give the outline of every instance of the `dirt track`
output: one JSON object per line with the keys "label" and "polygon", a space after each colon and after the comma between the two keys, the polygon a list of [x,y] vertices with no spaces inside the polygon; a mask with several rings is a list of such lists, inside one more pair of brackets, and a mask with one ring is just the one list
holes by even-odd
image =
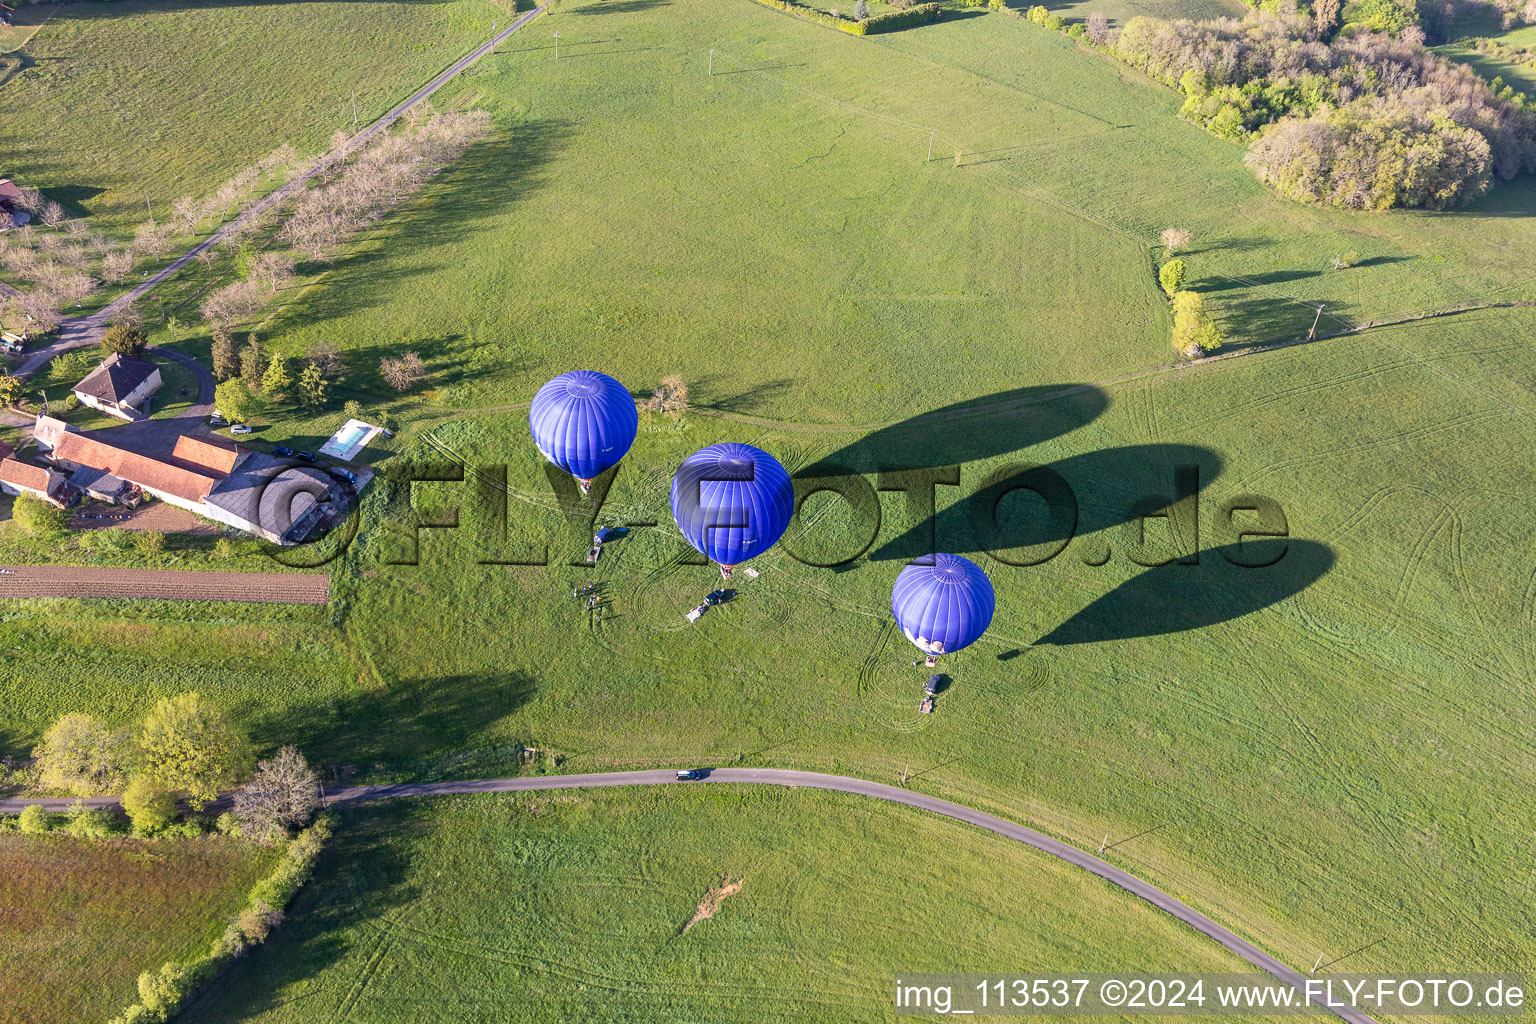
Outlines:
{"label": "dirt track", "polygon": [[0,566],[7,572],[0,573],[0,599],[55,597],[86,598],[136,598],[182,600],[219,600],[270,603],[326,604],[328,593],[328,575],[317,573],[259,573],[118,569],[49,565],[45,566]]}

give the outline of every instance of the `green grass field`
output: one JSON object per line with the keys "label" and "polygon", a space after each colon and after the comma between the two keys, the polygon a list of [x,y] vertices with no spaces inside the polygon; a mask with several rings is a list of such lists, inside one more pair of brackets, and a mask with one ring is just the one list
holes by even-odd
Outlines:
{"label": "green grass field", "polygon": [[[1046,969],[1102,971],[1130,961],[1158,970],[1237,971],[1241,963],[1135,899],[1036,852],[964,825],[839,794],[714,787],[707,791],[624,791],[403,803],[348,812],[339,848],[293,908],[292,921],[184,1019],[191,1021],[421,1020],[587,1021],[892,1020],[893,979],[902,972],[967,970],[982,962]],[[742,885],[715,913],[684,931],[704,895],[725,877]]]}
{"label": "green grass field", "polygon": [[61,1024],[110,1018],[137,997],[137,976],[168,961],[200,954],[244,903],[247,889],[268,871],[277,852],[223,839],[77,841],[57,836],[27,837],[0,834],[0,1013],[3,1024]]}
{"label": "green grass field", "polygon": [[[21,752],[67,710],[127,721],[163,694],[197,687],[237,713],[270,748],[286,741],[376,779],[515,772],[518,744],[561,750],[571,771],[656,764],[755,764],[836,771],[889,781],[910,765],[920,788],[1046,828],[1085,847],[1154,830],[1112,851],[1120,864],[1168,888],[1298,968],[1364,948],[1334,969],[1351,971],[1515,970],[1536,954],[1525,901],[1533,766],[1533,527],[1521,452],[1536,444],[1536,310],[1488,308],[1273,352],[1161,371],[1170,360],[1167,309],[1154,277],[1158,231],[1187,226],[1195,239],[1183,257],[1237,350],[1434,309],[1533,300],[1529,177],[1455,213],[1364,216],[1299,207],[1267,193],[1241,165],[1241,150],[1176,119],[1172,93],[1075,47],[1063,35],[990,14],[859,40],[744,1],[561,5],[441,95],[496,112],[498,138],[475,149],[333,266],[312,271],[259,328],[267,347],[295,355],[316,340],[345,348],[353,369],[342,396],[391,409],[401,423],[393,452],[429,464],[508,466],[511,539],[488,540],[468,484],[421,483],[412,490],[422,516],[462,512],[459,531],[423,531],[418,553],[400,540],[412,517],[402,492],[380,481],[366,500],[360,540],[335,567],[330,610],[13,604],[0,619],[0,749]],[[930,519],[888,493],[878,534],[824,497],[789,544],[821,561],[867,551],[843,570],[807,568],[779,547],[738,595],[690,628],[682,614],[717,583],[669,527],[666,484],[681,458],[729,437],[776,453],[793,471],[836,461],[870,480],[879,465],[964,465]],[[527,435],[526,403],[547,377],[580,365],[611,371],[640,394],[671,372],[693,385],[695,413],[648,421],[612,488],[604,522],[658,521],[611,546],[597,571],[561,564],[583,549],[585,524],[565,527]],[[361,911],[383,850],[429,844],[389,814],[364,824],[345,898],[316,895],[309,928],[286,952],[266,951],[237,991],[273,980],[341,997],[400,905],[435,935],[459,927],[448,904],[394,902],[395,881]],[[924,673],[888,622],[890,583],[927,541],[982,559],[1000,608],[986,639],[947,662],[952,685],[928,718],[915,710]],[[1026,569],[982,554],[976,483],[1009,462],[1045,464],[1072,486],[1079,508],[1076,536],[1057,559]],[[1284,508],[1293,541],[1281,563],[1267,570],[1229,566],[1218,550],[1232,542],[1222,503],[1260,493]],[[1200,465],[1199,541],[1153,520],[1140,559],[1202,551],[1198,564],[1145,568],[1129,557],[1141,546],[1129,509],[1143,497],[1170,496],[1176,465]],[[373,374],[379,358],[420,351],[434,381],[408,400],[387,393]],[[1010,545],[1037,553],[1064,538],[1040,530],[1039,506],[1008,497],[1001,508]],[[261,441],[321,441],[338,414],[310,422],[286,408],[259,421]],[[421,1006],[408,973],[384,976],[377,1015]],[[595,580],[610,603],[600,629],[570,595]],[[550,545],[551,567],[482,564]],[[270,1008],[273,1019],[306,1019],[304,1002]],[[952,419],[908,422],[921,412],[963,406]],[[708,863],[672,899],[684,910]]]}
{"label": "green grass field", "polygon": [[326,149],[333,131],[352,128],[354,88],[360,123],[368,123],[490,34],[492,22],[508,23],[506,11],[483,0],[250,4],[205,0],[169,5],[148,0],[63,4],[19,51],[24,65],[0,79],[0,152],[7,154],[0,175],[33,185],[109,230],[121,230],[147,220],[146,197],[161,220],[171,217],[170,203],[184,194],[200,198],[234,173],[286,142],[309,154]]}

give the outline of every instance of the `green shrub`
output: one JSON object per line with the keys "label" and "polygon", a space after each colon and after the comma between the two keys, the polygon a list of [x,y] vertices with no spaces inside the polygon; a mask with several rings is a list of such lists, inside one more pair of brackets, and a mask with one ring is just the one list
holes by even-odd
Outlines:
{"label": "green shrub", "polygon": [[34,835],[44,834],[51,831],[51,817],[41,804],[32,804],[23,809],[18,818],[18,827],[23,834]]}
{"label": "green shrub", "polygon": [[191,992],[196,981],[196,969],[193,964],[165,963],[159,970],[143,972],[137,981],[142,1006],[151,1014],[158,1015],[143,1019],[162,1021],[167,1019],[182,1003]]}
{"label": "green shrub", "polygon": [[116,353],[132,356],[141,356],[147,344],[147,336],[141,328],[128,323],[118,323],[110,327],[101,338],[100,346],[104,356]]}
{"label": "green shrub", "polygon": [[1086,32],[1082,23],[1074,23],[1067,29],[1067,34],[1075,40],[1081,40],[1085,38]]}
{"label": "green shrub", "polygon": [[225,811],[218,816],[215,823],[215,827],[220,834],[235,838],[241,837],[243,833],[236,815],[231,811]]}
{"label": "green shrub", "polygon": [[70,518],[69,513],[30,493],[24,493],[17,497],[13,505],[12,519],[30,535],[42,537],[57,536],[67,529]]}
{"label": "green shrub", "polygon": [[1173,259],[1164,263],[1159,270],[1159,283],[1170,298],[1179,290],[1185,279],[1186,268],[1183,259]]}
{"label": "green shrub", "polygon": [[891,31],[915,25],[931,23],[939,18],[942,7],[937,3],[924,3],[915,5],[907,9],[878,15],[863,23],[865,34],[872,34]]}
{"label": "green shrub", "polygon": [[128,549],[132,541],[129,532],[119,527],[109,527],[104,529],[90,530],[82,533],[79,538],[79,545],[83,550],[92,551],[120,552]]}
{"label": "green shrub", "polygon": [[159,531],[149,530],[135,532],[133,537],[132,544],[134,551],[141,556],[150,557],[162,553],[166,546],[166,536]]}
{"label": "green shrub", "polygon": [[228,559],[237,554],[238,549],[234,541],[226,537],[222,537],[216,540],[213,549],[214,556],[223,559]]}
{"label": "green shrub", "polygon": [[140,776],[131,780],[121,800],[124,811],[129,817],[135,833],[142,836],[154,835],[167,829],[176,818],[176,805],[174,796],[146,777]]}
{"label": "green shrub", "polygon": [[98,838],[112,835],[116,831],[111,812],[105,809],[90,809],[83,802],[77,800],[68,812],[69,820],[65,830],[69,834],[77,838]]}
{"label": "green shrub", "polygon": [[1043,24],[1048,30],[1055,31],[1060,31],[1065,20],[1058,14],[1049,14]]}
{"label": "green shrub", "polygon": [[1027,15],[1028,20],[1036,24],[1043,26],[1049,16],[1049,11],[1043,6],[1036,5],[1030,8]]}
{"label": "green shrub", "polygon": [[1221,334],[1204,309],[1203,297],[1194,291],[1178,291],[1172,297],[1174,320],[1172,339],[1173,346],[1181,355],[1192,358],[1219,348],[1222,342]]}

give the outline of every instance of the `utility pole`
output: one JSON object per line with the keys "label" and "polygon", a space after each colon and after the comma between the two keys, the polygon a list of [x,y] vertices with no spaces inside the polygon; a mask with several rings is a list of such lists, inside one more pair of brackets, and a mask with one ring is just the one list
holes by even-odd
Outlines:
{"label": "utility pole", "polygon": [[1320,304],[1312,326],[1307,339],[1309,341],[1314,340],[1319,320],[1325,306]]}
{"label": "utility pole", "polygon": [[558,48],[559,32],[557,31],[553,33],[555,50],[554,59],[558,61]]}
{"label": "utility pole", "polygon": [[149,214],[150,223],[152,228],[155,226],[152,209],[149,198],[146,192],[145,197],[147,210]]}
{"label": "utility pole", "polygon": [[356,129],[358,122],[358,116],[356,102],[356,98],[355,87],[352,91],[352,108],[354,116],[354,129]]}
{"label": "utility pole", "polygon": [[708,75],[712,77],[712,65],[713,59],[714,49],[710,49],[709,54],[709,66]]}
{"label": "utility pole", "polygon": [[1107,845],[1108,833],[1106,833],[1099,849],[1098,853],[1102,855]]}
{"label": "utility pole", "polygon": [[1320,964],[1324,954],[1320,953],[1314,965],[1314,968],[1308,974],[1314,974]]}
{"label": "utility pole", "polygon": [[930,162],[932,158],[933,147],[936,135],[936,130],[931,130],[930,141],[927,157],[924,162]]}

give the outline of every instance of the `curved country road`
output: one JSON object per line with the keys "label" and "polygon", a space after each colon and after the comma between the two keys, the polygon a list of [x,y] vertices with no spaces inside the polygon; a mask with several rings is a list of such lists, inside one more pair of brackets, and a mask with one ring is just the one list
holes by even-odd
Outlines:
{"label": "curved country road", "polygon": [[[1089,872],[1142,899],[1212,939],[1247,962],[1305,994],[1305,977],[1220,925],[1161,890],[1091,854],[1016,823],[950,801],[867,780],[805,771],[746,768],[709,769],[703,783],[761,784],[827,790],[870,797],[950,817],[1022,843]],[[327,805],[409,797],[676,784],[674,769],[639,771],[331,788],[324,791]],[[54,811],[66,810],[74,801],[66,799],[24,800],[0,799],[0,812],[15,813],[30,803],[39,803]],[[1373,1018],[1351,1008],[1333,1005],[1327,1009],[1350,1024],[1374,1024]],[[115,806],[116,797],[98,797],[84,801],[89,807]]]}

